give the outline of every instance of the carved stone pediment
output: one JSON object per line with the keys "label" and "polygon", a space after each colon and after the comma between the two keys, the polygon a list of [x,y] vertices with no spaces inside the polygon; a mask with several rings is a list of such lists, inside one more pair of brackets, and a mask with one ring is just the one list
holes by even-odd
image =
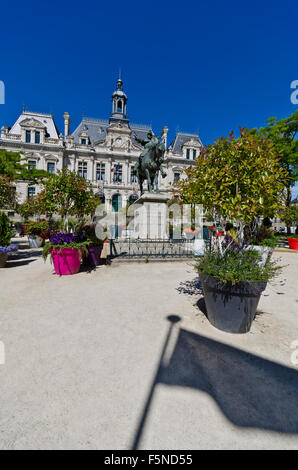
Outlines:
{"label": "carved stone pediment", "polygon": [[120,122],[115,122],[117,123],[112,123],[107,129],[107,134],[113,134],[130,135],[132,132],[130,128],[126,125]]}
{"label": "carved stone pediment", "polygon": [[20,126],[23,127],[27,127],[41,129],[46,129],[46,126],[39,121],[33,118],[28,118],[26,119],[25,119],[20,122]]}
{"label": "carved stone pediment", "polygon": [[196,140],[192,138],[192,139],[189,140],[184,143],[182,147],[184,147],[199,148],[197,149],[201,148],[201,147],[200,143]]}

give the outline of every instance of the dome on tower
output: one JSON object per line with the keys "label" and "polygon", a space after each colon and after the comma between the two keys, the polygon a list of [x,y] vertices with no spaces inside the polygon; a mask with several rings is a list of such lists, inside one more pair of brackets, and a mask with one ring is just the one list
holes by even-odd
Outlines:
{"label": "dome on tower", "polygon": [[120,77],[119,77],[117,81],[117,87],[113,94],[112,95],[112,112],[110,118],[110,122],[118,122],[120,121],[126,123],[127,125],[129,121],[127,116],[126,115],[126,111],[127,97],[122,88],[123,87],[123,83]]}

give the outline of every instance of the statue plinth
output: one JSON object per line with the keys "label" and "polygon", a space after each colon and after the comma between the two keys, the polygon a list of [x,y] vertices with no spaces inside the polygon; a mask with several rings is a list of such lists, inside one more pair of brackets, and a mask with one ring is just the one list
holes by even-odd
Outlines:
{"label": "statue plinth", "polygon": [[140,206],[138,208],[139,238],[142,239],[169,239],[168,216],[168,210],[167,203],[170,198],[170,196],[164,193],[154,193],[146,192],[134,203]]}

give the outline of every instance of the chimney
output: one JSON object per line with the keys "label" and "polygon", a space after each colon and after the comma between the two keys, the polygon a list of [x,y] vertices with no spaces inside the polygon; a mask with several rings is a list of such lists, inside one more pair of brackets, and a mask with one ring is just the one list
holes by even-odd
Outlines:
{"label": "chimney", "polygon": [[69,129],[71,121],[70,118],[69,114],[66,111],[63,116],[64,118],[64,137],[66,138],[69,134]]}
{"label": "chimney", "polygon": [[166,126],[164,126],[162,130],[161,136],[165,146],[166,150],[167,150],[167,139],[168,127]]}

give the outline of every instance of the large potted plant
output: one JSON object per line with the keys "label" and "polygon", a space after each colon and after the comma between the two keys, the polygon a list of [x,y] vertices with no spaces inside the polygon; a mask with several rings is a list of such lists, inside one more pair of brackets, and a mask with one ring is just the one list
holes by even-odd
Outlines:
{"label": "large potted plant", "polygon": [[268,261],[264,264],[260,262],[261,256],[256,250],[244,250],[232,246],[226,251],[222,256],[218,250],[205,253],[196,266],[199,273],[200,279],[202,285],[207,312],[210,323],[217,328],[226,332],[239,334],[248,332],[255,317],[257,307],[260,299],[261,293],[265,290],[267,282],[277,274],[280,268],[273,261]]}
{"label": "large potted plant", "polygon": [[39,248],[43,245],[45,240],[49,237],[49,231],[50,231],[48,222],[44,219],[43,220],[37,221],[30,220],[25,223],[24,228],[24,233],[27,235],[29,243],[29,247],[32,248]]}
{"label": "large potted plant", "polygon": [[208,318],[213,325],[225,331],[240,333],[248,331],[255,315],[260,293],[265,287],[267,282],[277,271],[277,267],[268,260],[261,262],[261,254],[251,247],[253,236],[247,236],[246,227],[250,226],[257,217],[276,214],[284,202],[285,194],[284,190],[287,174],[280,164],[273,145],[264,139],[262,140],[245,129],[240,129],[240,138],[235,138],[232,132],[229,137],[220,139],[205,149],[192,167],[187,170],[187,178],[179,180],[180,196],[184,202],[202,204],[206,213],[213,214],[214,226],[216,231],[218,220],[221,227],[226,227],[228,222],[232,223],[234,234],[226,237],[214,237],[211,246],[213,250],[205,255],[197,267],[199,272],[204,292]]}
{"label": "large potted plant", "polygon": [[55,271],[57,275],[61,276],[77,274],[78,273],[83,256],[88,254],[88,247],[90,242],[85,239],[82,235],[76,235],[69,233],[59,233],[52,236],[49,241],[45,243],[43,250],[43,257],[45,261],[49,255],[54,265]]}
{"label": "large potted plant", "polygon": [[9,219],[7,215],[2,211],[0,214],[0,268],[4,268],[9,254],[18,250],[18,247],[15,245],[11,245],[11,239],[13,235],[11,228]]}
{"label": "large potted plant", "polygon": [[84,258],[83,262],[86,267],[95,267],[99,265],[101,261],[101,257],[103,246],[103,240],[97,238],[96,233],[96,223],[90,224],[85,224],[80,227],[77,231],[77,233],[82,234],[85,239],[89,242],[88,250],[88,254]]}

